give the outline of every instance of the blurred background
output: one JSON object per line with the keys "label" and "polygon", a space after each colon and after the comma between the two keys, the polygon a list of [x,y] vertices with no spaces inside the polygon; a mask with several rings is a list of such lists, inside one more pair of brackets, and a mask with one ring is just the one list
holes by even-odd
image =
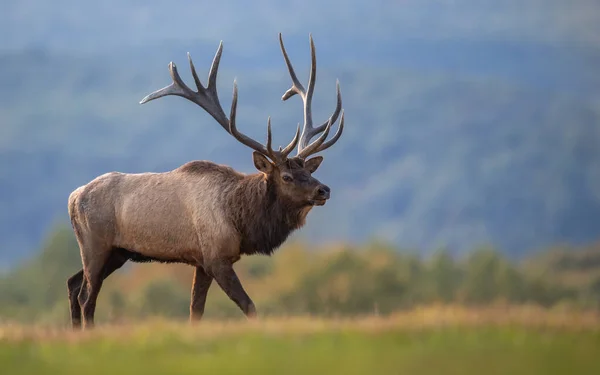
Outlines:
{"label": "blurred background", "polygon": [[[0,199],[0,319],[67,324],[66,279],[82,266],[66,213],[69,192],[106,172],[168,171],[190,160],[203,159],[230,165],[243,172],[254,172],[250,150],[237,142],[200,108],[176,96],[138,105],[143,96],[170,83],[167,64],[174,60],[185,82],[192,83],[185,55],[189,50],[204,81],[220,40],[224,43],[218,86],[224,109],[230,106],[233,78],[239,85],[239,129],[256,139],[266,139],[266,117],[272,116],[275,143],[288,142],[302,117],[302,106],[298,97],[282,103],[281,95],[291,86],[276,36],[281,31],[289,54],[301,81],[308,81],[310,32],[316,41],[318,69],[314,109],[317,123],[325,120],[335,107],[335,79],[340,80],[347,125],[340,141],[324,153],[325,161],[316,176],[332,188],[332,201],[310,213],[307,225],[272,257],[243,258],[235,267],[262,314],[300,314],[343,315],[387,313],[426,304],[533,304],[549,308],[596,309],[600,306],[600,113],[600,4],[597,0],[491,1],[484,0],[314,1],[222,1],[145,1],[1,0],[0,21]],[[113,321],[153,315],[187,318],[192,269],[174,265],[132,265],[108,279],[98,301],[98,320]],[[237,307],[214,285],[206,307],[208,316],[241,317]]]}

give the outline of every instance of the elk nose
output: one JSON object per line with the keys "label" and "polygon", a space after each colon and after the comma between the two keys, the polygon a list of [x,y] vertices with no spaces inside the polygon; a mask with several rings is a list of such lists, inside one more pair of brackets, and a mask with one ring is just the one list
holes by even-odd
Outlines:
{"label": "elk nose", "polygon": [[328,199],[330,196],[330,189],[328,186],[324,185],[320,185],[317,190],[317,194],[321,197]]}

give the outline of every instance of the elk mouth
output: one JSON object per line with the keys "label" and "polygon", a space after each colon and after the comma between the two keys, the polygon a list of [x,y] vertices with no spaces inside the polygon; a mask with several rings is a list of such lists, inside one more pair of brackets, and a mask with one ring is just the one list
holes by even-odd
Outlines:
{"label": "elk mouth", "polygon": [[322,206],[326,204],[327,199],[321,199],[317,198],[310,201],[310,204],[314,206]]}

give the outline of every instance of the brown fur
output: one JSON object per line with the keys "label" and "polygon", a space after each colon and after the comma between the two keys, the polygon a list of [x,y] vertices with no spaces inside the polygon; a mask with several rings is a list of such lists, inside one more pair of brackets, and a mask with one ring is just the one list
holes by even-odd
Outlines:
{"label": "brown fur", "polygon": [[[206,161],[193,161],[169,172],[130,174],[114,172],[102,175],[72,192],[68,202],[69,214],[81,251],[83,269],[67,281],[73,327],[80,327],[82,308],[84,324],[92,325],[96,299],[104,279],[130,259],[135,262],[155,261],[184,263],[196,267],[191,305],[191,318],[199,318],[202,314],[210,281],[214,278],[228,295],[249,317],[254,314],[254,305],[243,289],[232,267],[242,254],[270,254],[282,244],[293,231],[303,226],[307,215],[314,204],[322,204],[329,196],[329,189],[311,176],[321,162],[321,156],[306,161],[292,158],[276,165],[255,151],[254,157],[259,173],[248,175],[240,173],[229,167]],[[323,194],[323,187],[328,190],[322,202],[314,200]],[[293,182],[284,182],[284,174],[293,177]]]}

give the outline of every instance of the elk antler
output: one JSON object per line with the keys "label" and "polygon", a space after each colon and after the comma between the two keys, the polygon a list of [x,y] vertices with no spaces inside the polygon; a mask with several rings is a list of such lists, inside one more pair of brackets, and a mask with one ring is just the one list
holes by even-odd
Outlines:
{"label": "elk antler", "polygon": [[171,84],[148,95],[141,100],[139,104],[143,104],[155,99],[170,95],[180,96],[195,103],[201,107],[215,119],[223,128],[240,142],[245,145],[267,156],[276,163],[286,159],[288,154],[295,148],[298,142],[300,133],[300,124],[298,124],[298,128],[294,139],[282,150],[281,148],[277,151],[272,150],[271,145],[272,136],[271,131],[270,116],[268,122],[267,147],[238,131],[235,120],[236,116],[237,100],[237,84],[234,79],[233,92],[233,96],[229,120],[221,106],[218,96],[216,84],[218,69],[223,47],[223,43],[221,42],[213,60],[209,73],[207,86],[205,88],[199,79],[189,52],[188,57],[190,68],[198,91],[196,92],[189,88],[183,81],[178,73],[176,65],[172,62],[169,63],[169,70],[172,80]]}
{"label": "elk antler", "polygon": [[[342,108],[342,102],[339,81],[336,82],[337,100],[335,111],[326,122],[319,126],[313,128],[312,109],[311,105],[316,79],[316,56],[314,43],[311,35],[309,35],[311,51],[311,66],[308,87],[306,91],[300,82],[299,82],[284,46],[281,33],[279,33],[280,46],[292,81],[292,87],[285,92],[282,98],[283,102],[296,94],[300,96],[304,104],[304,123],[301,138],[298,147],[298,157],[305,158],[312,154],[325,150],[337,142],[342,133],[344,124],[344,116]],[[325,140],[329,133],[330,127],[334,124],[338,117],[341,111],[342,113],[338,129],[333,138],[326,142]],[[322,134],[313,142],[309,144],[310,139],[322,132]]]}

